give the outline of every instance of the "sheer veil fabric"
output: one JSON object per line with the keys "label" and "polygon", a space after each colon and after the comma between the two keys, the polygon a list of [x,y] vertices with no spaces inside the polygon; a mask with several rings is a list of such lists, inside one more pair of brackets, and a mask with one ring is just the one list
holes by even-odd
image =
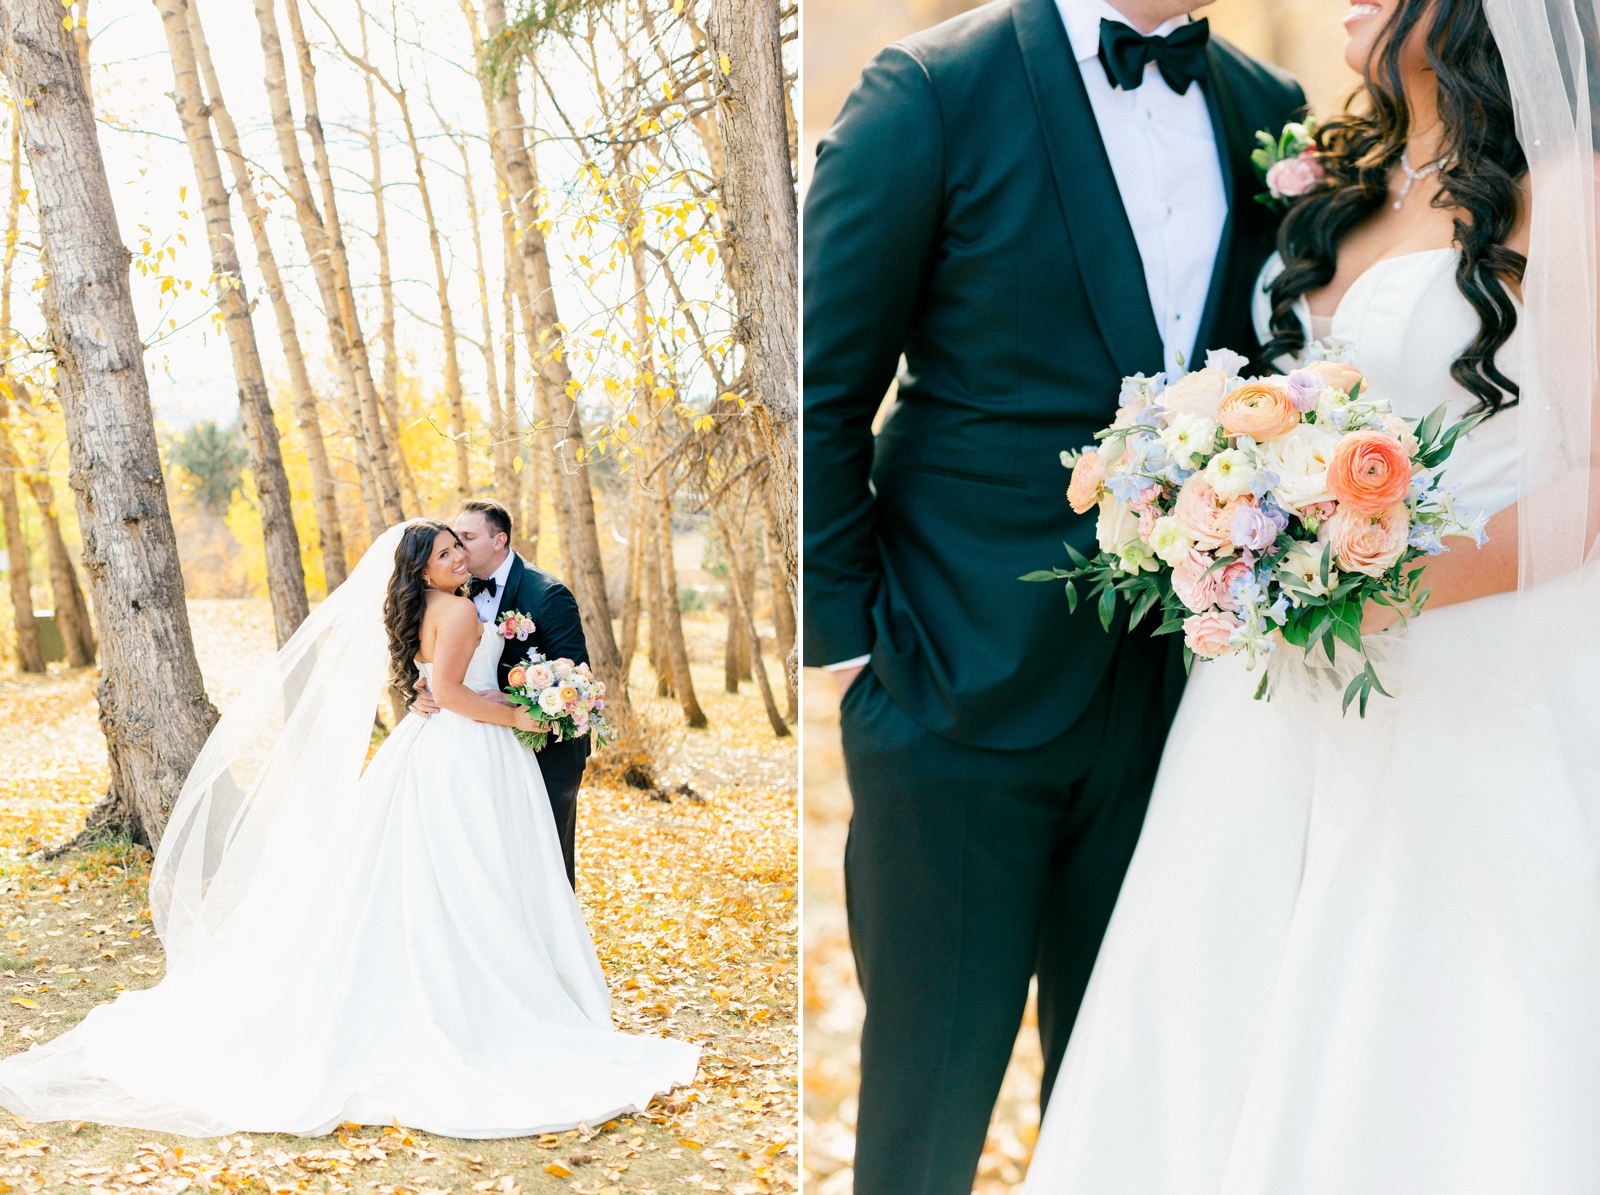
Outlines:
{"label": "sheer veil fabric", "polygon": [[[151,880],[151,910],[167,952],[167,975],[155,988],[124,993],[61,1036],[0,1062],[0,1106],[30,1120],[84,1120],[199,1136],[248,1131],[321,1135],[343,1122],[401,1124],[457,1137],[486,1138],[564,1130],[646,1107],[654,1094],[694,1080],[699,1049],[687,1043],[615,1031],[605,977],[566,873],[539,763],[507,730],[449,712],[404,718],[366,764],[388,662],[383,602],[404,524],[381,534],[345,583],[320,605],[226,711],[190,773],[158,849]],[[501,641],[485,632],[465,671],[469,688],[493,687]]]}

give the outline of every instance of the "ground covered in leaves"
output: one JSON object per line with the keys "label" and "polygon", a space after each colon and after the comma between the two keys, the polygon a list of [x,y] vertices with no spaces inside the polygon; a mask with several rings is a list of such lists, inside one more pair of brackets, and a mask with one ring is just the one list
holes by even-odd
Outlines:
{"label": "ground covered in leaves", "polygon": [[[837,703],[833,681],[824,671],[813,670],[804,679],[804,996],[804,1161],[801,1174],[804,1195],[850,1195],[853,1177],[859,1058],[858,1043],[864,1008],[855,973],[844,907],[843,856],[852,804],[840,748]],[[1018,1195],[1039,1127],[1038,1092],[1042,1064],[1031,998],[991,1124],[973,1190],[984,1195]]]}
{"label": "ground covered in leaves", "polygon": [[[425,1135],[402,1126],[356,1128],[316,1140],[254,1134],[203,1141],[88,1124],[30,1124],[0,1113],[0,1191],[152,1191],[172,1195],[194,1188],[365,1195],[513,1195],[565,1191],[596,1195],[699,1189],[741,1195],[788,1191],[798,1183],[796,741],[774,739],[752,684],[739,696],[722,694],[721,619],[686,621],[697,686],[711,724],[706,731],[683,730],[675,703],[651,698],[641,703],[659,738],[658,777],[664,788],[695,790],[665,803],[619,785],[586,783],[580,799],[579,894],[613,993],[613,1015],[621,1029],[695,1040],[703,1047],[697,1080],[634,1116],[563,1134],[495,1141],[464,1141]],[[0,1052],[8,1054],[55,1036],[122,990],[154,985],[164,969],[145,903],[149,852],[114,842],[47,860],[46,848],[70,839],[107,783],[105,751],[96,720],[94,672],[53,666],[45,678],[0,671],[0,919],[6,920],[0,963]],[[271,648],[271,615],[264,601],[191,601],[196,646],[212,699],[223,708]],[[655,691],[642,658],[631,686],[636,695]]]}

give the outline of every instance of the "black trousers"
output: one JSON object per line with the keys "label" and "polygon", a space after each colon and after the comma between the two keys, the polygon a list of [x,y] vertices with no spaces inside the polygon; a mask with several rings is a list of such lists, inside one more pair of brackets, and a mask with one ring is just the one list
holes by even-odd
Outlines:
{"label": "black trousers", "polygon": [[1086,714],[1056,739],[1024,751],[995,751],[951,743],[913,723],[867,669],[846,694],[840,708],[843,745],[854,808],[844,860],[850,932],[867,1010],[862,1036],[855,1195],[969,1195],[994,1104],[1024,1013],[1030,978],[1037,974],[1039,1023],[1045,1063],[1043,1095],[1047,1099],[1144,816],[1168,724],[1168,641],[1126,635]]}
{"label": "black trousers", "polygon": [[584,771],[581,764],[575,771],[564,769],[544,773],[543,777],[557,830],[569,883],[575,888],[575,836],[577,799]]}

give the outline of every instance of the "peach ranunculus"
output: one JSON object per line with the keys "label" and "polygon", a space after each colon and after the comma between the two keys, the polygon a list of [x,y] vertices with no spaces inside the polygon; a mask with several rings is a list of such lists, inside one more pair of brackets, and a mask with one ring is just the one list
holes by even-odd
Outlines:
{"label": "peach ranunculus", "polygon": [[1202,474],[1195,474],[1184,483],[1178,494],[1173,510],[1174,518],[1200,549],[1209,551],[1231,542],[1232,521],[1241,507],[1255,504],[1254,498],[1247,494],[1230,501],[1222,500]]}
{"label": "peach ranunculus", "polygon": [[1229,641],[1232,635],[1242,624],[1233,614],[1224,611],[1192,615],[1184,620],[1183,625],[1186,646],[1197,656],[1209,659],[1228,654],[1237,649],[1230,646]]}
{"label": "peach ranunculus", "polygon": [[512,668],[508,674],[507,683],[510,687],[520,687],[525,683],[526,677],[526,670],[521,666]]}
{"label": "peach ranunculus", "polygon": [[1389,433],[1367,429],[1350,433],[1339,440],[1328,462],[1326,481],[1328,492],[1344,508],[1366,515],[1376,515],[1387,510],[1405,497],[1410,487],[1412,465],[1403,445]]}
{"label": "peach ranunculus", "polygon": [[1224,431],[1230,436],[1248,435],[1258,442],[1271,440],[1289,431],[1301,421],[1301,416],[1287,387],[1271,382],[1247,382],[1227,394],[1221,401],[1219,412]]}
{"label": "peach ranunculus", "polygon": [[1082,452],[1073,469],[1067,493],[1069,503],[1074,513],[1085,514],[1097,504],[1106,474],[1105,460],[1096,449]]}
{"label": "peach ranunculus", "polygon": [[1304,368],[1319,375],[1332,387],[1348,395],[1357,383],[1363,381],[1363,373],[1356,366],[1345,363],[1324,360],[1310,363]]}
{"label": "peach ranunculus", "polygon": [[1173,568],[1171,582],[1175,593],[1186,606],[1197,614],[1205,613],[1219,604],[1222,569],[1210,571],[1216,560],[1210,555],[1192,549]]}
{"label": "peach ranunculus", "polygon": [[1323,525],[1319,536],[1331,545],[1334,559],[1341,569],[1378,577],[1394,565],[1407,547],[1410,525],[1409,511],[1403,503],[1397,503],[1375,515],[1364,514],[1344,507]]}
{"label": "peach ranunculus", "polygon": [[1158,401],[1170,411],[1195,413],[1216,421],[1229,376],[1223,368],[1208,367],[1184,375],[1160,394]]}

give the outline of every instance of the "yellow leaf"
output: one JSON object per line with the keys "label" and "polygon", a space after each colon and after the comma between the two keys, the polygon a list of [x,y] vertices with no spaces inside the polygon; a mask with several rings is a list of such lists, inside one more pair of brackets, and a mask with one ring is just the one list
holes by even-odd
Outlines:
{"label": "yellow leaf", "polygon": [[31,998],[21,997],[14,997],[11,1003],[32,1009],[36,1009],[41,1006]]}
{"label": "yellow leaf", "polygon": [[7,939],[15,941],[20,940],[22,935],[19,931],[14,930],[7,932]]}
{"label": "yellow leaf", "polygon": [[571,1169],[559,1162],[552,1162],[544,1167],[544,1172],[558,1178],[570,1177],[573,1173]]}
{"label": "yellow leaf", "polygon": [[725,53],[720,55],[719,61],[722,72],[725,76],[729,75],[731,71],[731,62]]}
{"label": "yellow leaf", "polygon": [[690,1139],[679,1139],[677,1143],[681,1146],[697,1150],[703,1148],[703,1143]]}

